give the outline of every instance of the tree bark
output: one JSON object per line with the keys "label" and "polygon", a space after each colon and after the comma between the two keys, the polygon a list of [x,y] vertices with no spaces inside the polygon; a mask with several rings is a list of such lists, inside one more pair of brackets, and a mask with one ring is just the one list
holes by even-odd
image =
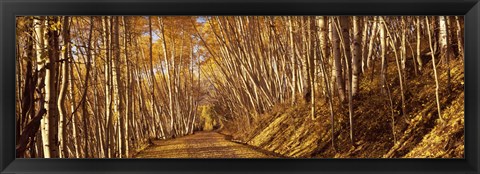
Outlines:
{"label": "tree bark", "polygon": [[425,17],[425,22],[427,27],[427,31],[429,40],[430,50],[432,52],[431,56],[432,58],[432,62],[434,73],[436,88],[435,87],[436,101],[437,105],[438,115],[441,121],[443,121],[443,118],[441,114],[441,110],[439,98],[439,85],[438,78],[437,74],[435,57],[434,50],[433,46],[431,33],[429,23],[430,25],[428,17]]}
{"label": "tree bark", "polygon": [[69,17],[65,15],[63,23],[63,48],[62,53],[63,51],[62,70],[62,77],[60,91],[58,100],[57,104],[59,113],[59,120],[60,122],[58,132],[58,137],[60,145],[59,147],[60,153],[60,157],[68,158],[68,154],[66,142],[67,137],[65,132],[66,128],[66,123],[65,119],[66,114],[65,99],[66,91],[68,87],[69,57],[68,53],[70,48],[69,44],[70,40],[69,23]]}
{"label": "tree bark", "polygon": [[353,49],[352,70],[352,74],[353,72],[352,81],[352,95],[353,97],[357,95],[359,86],[360,68],[362,67],[360,66],[361,62],[360,61],[362,56],[361,49],[361,36],[359,24],[360,20],[358,16],[353,16],[353,36],[354,34],[353,43]]}
{"label": "tree bark", "polygon": [[421,26],[421,21],[419,16],[417,16],[416,19],[416,34],[417,40],[416,45],[417,57],[416,57],[418,64],[418,68],[420,72],[422,71],[423,61],[422,63],[421,54],[421,29],[420,24]]}
{"label": "tree bark", "polygon": [[332,41],[333,55],[334,61],[333,72],[335,76],[335,80],[337,85],[337,89],[339,96],[341,102],[344,102],[345,98],[345,94],[344,81],[342,74],[343,74],[342,69],[342,65],[341,61],[342,61],[340,53],[340,45],[339,30],[337,22],[336,23],[338,17],[332,17],[332,21],[333,21],[331,26],[332,34]]}

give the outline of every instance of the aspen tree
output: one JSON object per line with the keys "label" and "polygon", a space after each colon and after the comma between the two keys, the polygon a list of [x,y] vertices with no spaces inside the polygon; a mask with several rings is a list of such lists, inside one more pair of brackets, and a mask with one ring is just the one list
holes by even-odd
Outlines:
{"label": "aspen tree", "polygon": [[386,55],[387,51],[387,41],[386,32],[387,28],[384,17],[380,15],[379,20],[379,32],[381,51],[381,72],[382,86],[382,90],[385,91],[386,95],[387,95],[391,112],[392,126],[392,133],[394,142],[396,142],[395,119],[394,118],[393,103],[389,85],[387,81],[387,73],[388,69],[387,64],[387,59]]}
{"label": "aspen tree", "polygon": [[414,17],[416,18],[416,40],[417,42],[416,47],[417,57],[416,57],[418,64],[418,68],[420,72],[422,71],[423,61],[422,63],[421,54],[421,36],[421,29],[420,24],[421,26],[421,21],[419,16]]}
{"label": "aspen tree", "polygon": [[319,58],[320,60],[319,59],[320,68],[323,74],[325,86],[327,92],[327,96],[329,105],[331,121],[331,139],[332,147],[335,148],[335,138],[334,134],[335,128],[335,124],[334,117],[335,117],[333,109],[333,95],[331,90],[330,87],[327,72],[325,69],[325,66],[323,54],[320,50]]}
{"label": "aspen tree", "polygon": [[327,49],[327,36],[328,24],[327,26],[328,21],[328,17],[326,16],[319,16],[318,19],[319,33],[320,45],[321,53],[324,58],[328,58],[329,57]]}
{"label": "aspen tree", "polygon": [[345,64],[345,68],[347,72],[346,77],[347,84],[348,102],[349,112],[350,138],[352,145],[354,141],[353,132],[353,104],[352,75],[352,59],[350,43],[350,34],[349,29],[350,27],[349,18],[345,16],[340,16],[339,19],[340,27],[337,29],[341,30],[341,39],[344,56]]}
{"label": "aspen tree", "polygon": [[405,18],[405,16],[402,16],[401,19],[401,40],[400,38],[401,46],[400,53],[401,65],[401,69],[404,74],[405,74],[407,54],[406,53],[406,42],[407,38],[406,34],[407,32],[407,28]]}
{"label": "aspen tree", "polygon": [[126,104],[125,111],[126,112],[124,116],[122,127],[123,132],[124,132],[122,137],[123,139],[123,143],[122,147],[125,148],[121,151],[123,151],[126,158],[130,157],[129,150],[129,139],[130,135],[129,130],[129,124],[131,117],[131,95],[132,89],[131,89],[130,68],[129,55],[128,44],[129,40],[127,39],[129,33],[127,23],[127,18],[128,17],[124,16],[122,18],[124,37],[123,36],[124,42],[124,61],[123,61],[126,65],[125,78],[126,76],[126,88],[125,103]]}
{"label": "aspen tree", "polygon": [[352,17],[353,27],[353,37],[354,35],[353,42],[353,47],[352,68],[352,96],[356,96],[358,92],[359,81],[361,66],[360,67],[362,54],[361,51],[361,39],[359,23],[360,21],[359,17],[355,16]]}
{"label": "aspen tree", "polygon": [[447,55],[448,48],[447,41],[448,37],[447,32],[447,22],[445,16],[438,16],[439,26],[438,40],[440,49],[440,59],[447,59],[448,56]]}
{"label": "aspen tree", "polygon": [[50,154],[52,158],[58,158],[59,156],[58,128],[58,121],[57,94],[57,71],[58,67],[57,62],[59,60],[60,52],[58,49],[59,47],[59,21],[59,17],[48,17],[48,28],[47,32],[48,38],[48,61],[46,64],[47,71],[46,72],[46,85],[45,87],[47,91],[46,95],[50,96],[46,100],[48,104],[48,108],[47,113],[49,121],[49,141]]}
{"label": "aspen tree", "polygon": [[66,114],[65,99],[66,92],[68,85],[68,79],[69,63],[68,65],[69,59],[68,50],[70,49],[69,44],[70,39],[69,34],[69,17],[65,15],[63,23],[63,47],[62,51],[63,55],[61,76],[62,76],[60,91],[59,96],[57,103],[57,107],[59,112],[59,119],[60,123],[59,126],[58,133],[60,156],[64,158],[68,158],[68,154],[66,142],[66,135],[64,132],[66,129],[66,123],[65,119]]}
{"label": "aspen tree", "polygon": [[450,83],[451,79],[450,68],[449,55],[449,51],[448,47],[449,47],[448,43],[449,39],[447,29],[448,31],[447,21],[447,17],[443,16],[438,16],[439,26],[439,32],[438,36],[440,51],[440,60],[442,60],[442,59],[446,62],[447,70],[447,89],[450,90]]}
{"label": "aspen tree", "polygon": [[464,44],[462,39],[463,39],[462,31],[459,17],[457,16],[455,16],[456,32],[456,38],[457,38],[456,42],[458,51],[460,56],[463,57],[464,55],[464,51],[463,53],[464,49],[463,46]]}
{"label": "aspen tree", "polygon": [[[152,90],[151,97],[152,95],[151,102],[151,109],[152,111],[151,116],[155,122],[156,118],[155,110],[156,106],[155,88],[156,81],[155,83],[155,78],[153,64],[153,43],[152,38],[153,40],[152,27],[152,23],[151,16],[148,17],[149,33],[149,48],[150,66],[150,73],[152,84]],[[157,133],[158,132],[154,131],[155,137],[158,137]]]}
{"label": "aspen tree", "polygon": [[293,65],[292,74],[292,106],[295,102],[296,92],[298,88],[296,81],[297,77],[296,78],[297,66],[297,61],[295,57],[295,47],[293,35],[293,30],[292,17],[290,16],[289,15],[288,20],[289,35],[290,47],[291,61]]}
{"label": "aspen tree", "polygon": [[366,68],[368,49],[368,43],[367,45],[368,39],[368,34],[370,25],[369,24],[369,18],[370,17],[366,16],[362,18],[363,20],[363,28],[361,38],[362,41],[360,45],[361,45],[361,58],[360,63],[361,69],[361,73],[364,73],[367,67]]}
{"label": "aspen tree", "polygon": [[372,28],[369,42],[368,47],[368,53],[366,58],[367,60],[367,68],[370,68],[371,66],[372,59],[375,59],[372,56],[373,52],[374,42],[377,37],[379,29],[380,28],[378,24],[379,18],[380,17],[376,16],[373,19],[373,24]]}
{"label": "aspen tree", "polygon": [[[71,138],[73,139],[74,155],[75,158],[79,158],[79,153],[80,155],[78,144],[78,140],[79,136],[77,136],[77,132],[76,115],[74,111],[76,106],[74,82],[75,78],[73,74],[74,71],[73,70],[74,63],[73,61],[68,65],[70,65],[69,69],[72,71],[69,71],[69,83],[70,89],[69,94],[71,106],[71,124],[73,137]],[[71,56],[71,50],[69,50]]]}
{"label": "aspen tree", "polygon": [[[404,116],[408,113],[406,113],[406,110],[404,86],[402,71],[401,69],[402,69],[398,59],[398,54],[396,46],[394,42],[393,37],[387,27],[385,27],[385,30],[388,36],[390,45],[392,48],[394,52],[395,60],[397,68],[397,70],[399,78],[401,102],[402,115],[405,119],[407,123],[410,121]],[[394,142],[396,142],[395,129],[395,122],[393,109],[393,105],[390,101],[391,112],[392,126],[392,130],[394,138]],[[389,95],[389,100],[391,101],[391,98]],[[388,86],[387,84],[387,89],[389,92]]]}
{"label": "aspen tree", "polygon": [[333,68],[333,72],[335,76],[335,79],[337,87],[338,94],[342,103],[345,99],[345,93],[344,82],[342,74],[343,74],[342,67],[340,51],[340,40],[339,36],[337,19],[339,17],[332,17],[332,23],[331,27],[332,33],[332,44],[334,63]]}
{"label": "aspen tree", "polygon": [[[45,71],[45,67],[48,62],[45,51],[46,43],[44,38],[45,34],[45,25],[46,21],[45,17],[34,17],[34,22],[33,20],[35,31],[34,33],[35,37],[35,44],[37,63],[37,72],[42,73],[40,77],[44,76],[46,81],[47,79]],[[48,115],[49,114],[45,114],[41,120],[41,127],[43,151],[44,158],[51,158],[50,152],[49,145],[50,147],[49,140],[49,122]],[[50,86],[48,82],[42,82],[45,86],[44,90],[44,94],[45,92],[44,105],[40,106],[43,107],[46,111],[48,113],[48,101],[50,97],[50,93],[49,90]]]}
{"label": "aspen tree", "polygon": [[310,93],[311,109],[311,115],[312,119],[315,119],[315,91],[316,67],[315,61],[316,57],[316,51],[315,53],[317,46],[315,40],[316,37],[314,37],[316,32],[316,30],[315,32],[317,26],[315,22],[314,17],[309,17],[308,20],[308,25],[309,23],[308,30],[308,34],[310,42],[309,43],[309,47],[308,47],[310,51],[309,58],[308,63],[309,61],[308,69],[309,67],[309,72],[308,72],[310,79],[309,89],[311,94]]}
{"label": "aspen tree", "polygon": [[437,73],[436,66],[435,56],[433,46],[431,33],[430,26],[429,27],[430,23],[428,17],[425,17],[425,23],[427,27],[427,31],[429,40],[430,51],[432,52],[431,56],[432,58],[432,62],[434,73],[436,88],[435,87],[436,101],[437,105],[438,115],[441,121],[443,121],[443,118],[441,114],[440,104],[439,97],[439,85]]}

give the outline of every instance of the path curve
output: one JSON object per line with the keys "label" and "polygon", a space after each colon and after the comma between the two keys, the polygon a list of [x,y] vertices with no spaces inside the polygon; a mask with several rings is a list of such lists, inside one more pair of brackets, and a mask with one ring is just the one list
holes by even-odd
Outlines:
{"label": "path curve", "polygon": [[249,146],[237,143],[227,140],[225,136],[216,132],[196,132],[192,135],[189,135],[173,139],[165,140],[155,140],[151,146],[140,152],[134,157],[138,158],[270,158],[274,156],[265,154]]}

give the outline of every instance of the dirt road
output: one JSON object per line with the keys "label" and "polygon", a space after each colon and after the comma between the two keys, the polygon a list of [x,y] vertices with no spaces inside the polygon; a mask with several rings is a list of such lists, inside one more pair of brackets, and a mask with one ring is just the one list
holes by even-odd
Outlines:
{"label": "dirt road", "polygon": [[195,132],[195,134],[168,140],[157,140],[152,143],[155,143],[139,153],[134,157],[139,158],[270,158],[274,156],[265,154],[249,146],[237,143],[227,140],[225,136],[216,132]]}

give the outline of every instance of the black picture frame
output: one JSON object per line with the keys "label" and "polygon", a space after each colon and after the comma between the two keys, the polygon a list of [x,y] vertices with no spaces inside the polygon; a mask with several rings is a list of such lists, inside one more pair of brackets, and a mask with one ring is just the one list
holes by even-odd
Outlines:
{"label": "black picture frame", "polygon": [[[478,85],[480,77],[479,69],[480,47],[480,5],[479,0],[0,0],[0,40],[0,147],[0,173],[138,173],[465,173],[470,174],[479,173],[480,168],[479,121],[479,104]],[[22,15],[465,15],[465,159],[460,159],[15,159],[15,16]]]}

